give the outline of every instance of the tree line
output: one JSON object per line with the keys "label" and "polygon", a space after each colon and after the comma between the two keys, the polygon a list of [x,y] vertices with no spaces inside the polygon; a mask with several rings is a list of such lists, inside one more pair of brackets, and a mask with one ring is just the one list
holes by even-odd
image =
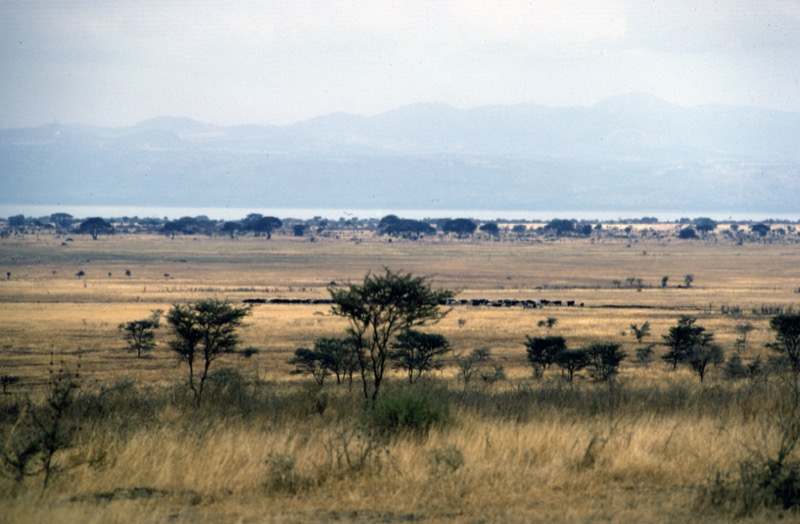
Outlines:
{"label": "tree line", "polygon": [[[678,222],[674,231],[666,234],[649,227],[636,231],[630,222],[624,227],[603,225],[600,221],[584,221],[556,218],[535,226],[525,221],[496,220],[483,222],[468,218],[410,219],[391,214],[379,219],[361,219],[353,217],[330,220],[318,216],[308,220],[292,219],[252,213],[239,220],[214,220],[204,216],[170,219],[127,217],[112,219],[97,217],[78,219],[66,213],[55,213],[45,217],[34,218],[17,215],[6,218],[4,228],[0,218],[0,236],[48,231],[58,234],[84,234],[96,239],[101,235],[146,233],[166,235],[172,237],[184,235],[229,236],[232,240],[247,234],[270,240],[274,233],[299,237],[331,236],[344,231],[370,231],[382,236],[415,240],[438,235],[449,235],[458,239],[479,237],[493,239],[519,239],[532,236],[556,237],[595,237],[610,236],[632,238],[639,236],[659,238],[672,235],[685,240],[719,238],[725,238],[739,242],[772,239],[800,239],[800,231],[793,225],[776,225],[769,222],[729,224],[727,228],[719,228],[720,224],[709,218],[683,219]],[[657,218],[645,217],[634,223],[649,225],[657,224]]]}

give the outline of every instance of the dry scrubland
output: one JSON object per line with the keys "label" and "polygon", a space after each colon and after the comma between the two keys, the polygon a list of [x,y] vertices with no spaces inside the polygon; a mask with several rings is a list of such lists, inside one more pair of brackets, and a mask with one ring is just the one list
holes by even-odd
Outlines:
{"label": "dry scrubland", "polygon": [[[673,371],[658,359],[647,367],[635,362],[630,324],[649,321],[653,335],[645,342],[659,342],[681,314],[693,315],[731,355],[735,351],[736,325],[748,321],[755,327],[741,353],[745,362],[769,355],[769,315],[753,314],[753,308],[798,306],[799,245],[665,240],[627,241],[560,240],[534,243],[488,242],[392,242],[363,236],[358,240],[228,239],[121,236],[61,243],[62,238],[29,236],[0,243],[0,269],[12,277],[0,283],[0,373],[22,377],[2,399],[5,435],[13,428],[12,408],[25,394],[38,401],[47,389],[50,366],[80,369],[82,421],[73,446],[55,455],[62,470],[42,494],[40,477],[28,478],[22,486],[0,478],[0,520],[9,522],[258,521],[421,521],[440,522],[727,521],[739,515],[740,503],[712,499],[716,474],[735,476],[743,460],[774,452],[791,406],[785,378],[776,373],[754,380],[731,381],[713,368],[702,385],[688,369]],[[433,277],[434,286],[458,290],[458,298],[573,300],[585,306],[536,309],[455,307],[434,329],[449,339],[456,354],[487,346],[509,378],[492,384],[458,381],[451,356],[442,371],[409,388],[398,373],[386,386],[385,397],[413,396],[431,405],[438,417],[428,433],[375,430],[381,425],[364,411],[358,388],[329,381],[319,390],[309,377],[292,375],[287,361],[297,347],[309,347],[318,336],[341,336],[347,324],[324,305],[256,305],[242,333],[243,345],[260,351],[249,358],[230,354],[214,364],[239,371],[207,392],[203,406],[192,408],[185,390],[186,370],[166,351],[166,330],[159,330],[160,348],[141,360],[126,351],[117,326],[182,301],[211,297],[240,301],[246,298],[328,298],[327,285],[358,280],[385,267]],[[554,368],[536,380],[525,358],[524,335],[546,335],[538,320],[558,318],[550,333],[564,336],[573,349],[597,341],[620,342],[629,355],[614,385],[594,383],[583,373],[568,385]],[[797,515],[767,508],[744,518],[758,521]],[[630,277],[643,279],[642,291],[612,284]],[[692,288],[677,288],[687,273],[695,278]],[[722,307],[739,307],[740,315],[722,314]],[[661,289],[661,277],[670,276],[668,287]]]}

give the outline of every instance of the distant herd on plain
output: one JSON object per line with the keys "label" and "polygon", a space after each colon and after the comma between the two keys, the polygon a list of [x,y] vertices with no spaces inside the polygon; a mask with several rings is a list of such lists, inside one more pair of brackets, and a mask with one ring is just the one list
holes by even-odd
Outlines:
{"label": "distant herd on plain", "polygon": [[[549,300],[543,299],[539,300],[525,299],[501,299],[497,300],[481,299],[452,299],[443,302],[439,305],[448,306],[494,307],[521,307],[529,309],[535,309],[550,306],[584,307],[584,303],[577,303],[573,300],[564,301],[560,300]],[[258,298],[243,299],[243,303],[250,304],[275,304],[298,305],[329,305],[334,303],[331,299],[311,299],[289,298],[274,298],[270,299]]]}

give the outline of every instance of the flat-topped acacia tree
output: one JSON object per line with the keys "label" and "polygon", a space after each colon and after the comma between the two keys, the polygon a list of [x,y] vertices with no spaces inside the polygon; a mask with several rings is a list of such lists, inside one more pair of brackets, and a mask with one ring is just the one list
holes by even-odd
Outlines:
{"label": "flat-topped acacia tree", "polygon": [[349,319],[348,331],[355,345],[365,398],[375,401],[378,396],[386,367],[386,362],[392,343],[399,334],[427,323],[436,323],[447,314],[448,310],[442,310],[441,305],[454,297],[454,292],[445,289],[433,290],[429,278],[394,272],[386,268],[383,274],[368,273],[361,284],[351,284],[344,288],[328,288],[333,302],[332,314]]}
{"label": "flat-topped acacia tree", "polygon": [[[187,363],[189,370],[189,385],[194,395],[195,404],[200,405],[204,386],[212,362],[224,354],[235,351],[240,342],[237,332],[242,325],[245,317],[250,314],[250,308],[245,306],[237,306],[225,300],[205,299],[193,303],[175,304],[166,315],[167,322],[174,336],[170,343],[170,349],[175,352],[179,360]],[[198,373],[196,366],[201,368]]]}

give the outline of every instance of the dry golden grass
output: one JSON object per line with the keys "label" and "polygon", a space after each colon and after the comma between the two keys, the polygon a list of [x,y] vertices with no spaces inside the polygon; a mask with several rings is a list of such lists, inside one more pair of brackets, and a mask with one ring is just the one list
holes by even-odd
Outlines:
{"label": "dry golden grass", "polygon": [[[380,464],[358,473],[332,474],[325,444],[338,441],[338,428],[312,421],[268,430],[217,426],[199,436],[169,427],[140,432],[124,442],[95,438],[96,446],[113,446],[114,462],[101,470],[90,468],[75,470],[59,479],[43,506],[24,496],[10,502],[5,516],[9,521],[42,522],[53,520],[128,521],[131,511],[159,518],[178,517],[182,520],[306,521],[407,519],[431,521],[450,520],[530,522],[601,520],[667,522],[694,519],[692,487],[706,480],[711,470],[733,466],[737,457],[729,452],[757,429],[753,423],[726,429],[717,420],[704,418],[688,421],[682,416],[590,421],[555,418],[524,423],[488,421],[473,417],[459,417],[459,428],[435,431],[423,442],[413,439],[400,440],[381,451]],[[270,485],[270,462],[275,456],[297,458],[292,474],[297,487],[286,491]],[[432,469],[431,453],[450,447],[460,450],[464,463],[457,469]],[[132,501],[121,492],[145,486],[156,494]],[[117,491],[117,498],[104,502],[95,501],[94,495]]]}
{"label": "dry golden grass", "polygon": [[[0,270],[12,272],[11,280],[0,282],[0,373],[22,376],[22,382],[10,388],[16,394],[41,394],[52,355],[73,368],[80,362],[85,390],[96,391],[125,377],[139,384],[168,388],[185,379],[185,372],[163,347],[141,360],[126,352],[116,325],[183,301],[212,296],[236,301],[257,297],[327,298],[327,285],[361,280],[366,272],[389,268],[433,276],[434,285],[459,290],[459,298],[574,300],[585,307],[536,309],[455,307],[435,329],[450,340],[456,354],[488,346],[511,380],[493,387],[498,391],[533,385],[523,345],[526,334],[545,334],[535,323],[550,316],[559,319],[551,333],[565,336],[571,348],[600,340],[621,342],[630,355],[636,346],[629,325],[649,321],[653,335],[645,342],[658,342],[681,314],[693,314],[729,352],[734,351],[735,324],[750,321],[757,329],[749,336],[745,359],[766,353],[768,316],[751,314],[751,307],[798,305],[800,250],[796,244],[735,244],[654,240],[563,241],[527,243],[471,242],[391,242],[358,233],[359,241],[323,239],[313,243],[289,238],[228,240],[131,236],[69,242],[47,236],[0,241]],[[614,521],[672,522],[720,518],[697,512],[695,488],[720,471],[731,471],[764,427],[761,418],[741,416],[738,404],[724,413],[635,411],[593,416],[542,408],[530,419],[514,420],[485,416],[473,409],[454,408],[454,426],[435,428],[426,439],[398,438],[382,448],[381,461],[355,474],[332,474],[330,447],[340,440],[347,423],[328,414],[275,422],[214,423],[201,431],[190,431],[181,411],[161,411],[158,422],[123,437],[107,429],[83,437],[77,453],[106,452],[111,461],[101,468],[82,466],[59,477],[42,499],[37,490],[0,497],[0,522],[240,521],[244,522],[373,521],[565,522]],[[317,337],[340,335],[347,324],[322,305],[257,305],[242,333],[244,344],[261,350],[254,357],[227,356],[216,365],[302,390],[309,379],[289,375],[288,359],[296,347],[310,346]],[[696,377],[686,370],[672,372],[658,362],[644,369],[628,358],[621,372],[622,383],[636,391],[649,387],[680,387],[700,392]],[[292,489],[270,488],[270,460],[295,459]],[[464,465],[455,471],[431,472],[431,453],[452,447],[463,453]],[[734,389],[713,369],[704,388]],[[642,277],[645,289],[616,288],[612,281]],[[439,376],[457,390],[454,366],[448,366]],[[742,316],[721,315],[722,305],[741,307]],[[677,289],[687,273],[696,277],[691,289]],[[152,489],[140,498],[119,490]],[[98,500],[95,495],[114,492],[113,501]],[[597,387],[579,377],[575,388]],[[669,289],[659,287],[664,275],[670,276]],[[556,371],[548,371],[548,380],[556,381]]]}

